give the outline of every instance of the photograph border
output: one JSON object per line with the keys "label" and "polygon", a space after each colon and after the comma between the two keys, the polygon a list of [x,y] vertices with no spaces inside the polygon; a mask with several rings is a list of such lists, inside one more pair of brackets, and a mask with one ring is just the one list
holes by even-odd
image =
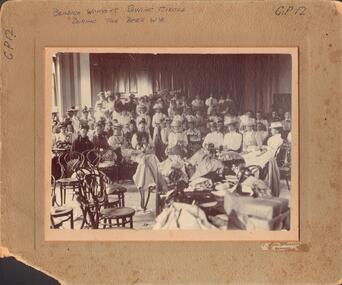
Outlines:
{"label": "photograph border", "polygon": [[[45,68],[44,72],[45,80],[44,113],[44,135],[43,139],[44,143],[44,186],[44,233],[45,241],[299,241],[300,237],[299,218],[300,209],[299,196],[300,179],[299,166],[299,138],[300,134],[299,123],[299,56],[298,47],[181,47],[117,47],[113,48],[105,47],[45,47]],[[51,73],[52,55],[59,52],[78,53],[119,53],[170,54],[287,54],[291,55],[291,159],[291,179],[290,218],[290,231],[238,230],[217,231],[205,230],[133,230],[129,229],[117,230],[108,230],[98,229],[94,230],[84,229],[80,230],[54,229],[50,229],[50,221],[49,216],[51,204],[50,201],[51,149],[50,145],[51,139],[51,125],[49,122],[51,115],[51,98],[52,82]]]}

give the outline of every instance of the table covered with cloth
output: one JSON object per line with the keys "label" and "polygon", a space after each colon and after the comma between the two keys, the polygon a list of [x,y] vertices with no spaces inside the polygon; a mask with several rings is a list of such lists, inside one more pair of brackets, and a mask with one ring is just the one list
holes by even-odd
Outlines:
{"label": "table covered with cloth", "polygon": [[224,198],[224,208],[230,219],[234,219],[234,223],[241,229],[254,230],[256,229],[261,230],[279,230],[284,227],[288,229],[290,212],[289,207],[288,200],[276,197],[269,197],[255,198],[248,196],[241,196],[235,193],[231,193],[227,192]]}

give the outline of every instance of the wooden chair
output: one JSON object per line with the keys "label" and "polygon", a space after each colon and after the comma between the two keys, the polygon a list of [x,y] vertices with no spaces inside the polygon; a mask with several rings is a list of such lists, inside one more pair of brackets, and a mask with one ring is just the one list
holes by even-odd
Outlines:
{"label": "wooden chair", "polygon": [[[99,211],[96,215],[95,220],[97,219],[98,223],[103,225],[103,228],[111,228],[115,226],[120,227],[125,227],[127,223],[133,229],[133,217],[135,213],[134,209],[126,207],[121,207],[121,201],[112,194],[108,194],[106,190],[106,185],[105,185],[107,177],[101,172],[98,174],[90,174],[85,177],[85,181],[90,187],[91,194],[94,201],[97,201],[96,210]],[[115,221],[113,224],[113,219]]]}
{"label": "wooden chair", "polygon": [[[119,207],[117,208],[105,208],[100,211],[101,217],[103,221],[103,228],[108,228],[106,227],[112,228],[113,226],[122,227],[126,227],[127,223],[132,230],[133,228],[133,217],[135,213],[135,210],[131,208],[125,207]],[[117,222],[113,223],[113,221],[114,220]]]}
{"label": "wooden chair", "polygon": [[99,212],[101,207],[105,205],[106,200],[104,188],[104,184],[100,175],[92,173],[85,175],[82,183],[81,190],[77,194],[77,200],[80,204],[80,207],[82,212],[83,220],[81,226],[81,230],[85,225],[89,228],[97,229],[99,222]]}
{"label": "wooden chair", "polygon": [[97,150],[94,149],[87,152],[85,157],[86,159],[86,163],[89,168],[93,170],[97,170],[98,168],[99,163],[101,159],[100,152]]}
{"label": "wooden chair", "polygon": [[[70,229],[74,229],[73,210],[73,208],[71,207],[66,206],[62,206],[60,207],[55,207],[51,209],[50,214],[51,228],[56,229],[60,228],[63,224],[65,222],[69,220],[70,222]],[[63,219],[58,219],[60,218],[65,218]],[[57,219],[58,221],[55,220]]]}
{"label": "wooden chair", "polygon": [[80,169],[84,162],[84,158],[81,153],[70,151],[72,152],[67,152],[63,154],[59,157],[59,163],[61,167],[62,173],[62,177],[55,182],[60,187],[60,191],[61,205],[66,204],[66,189],[72,189],[75,195],[76,189],[80,189],[80,184],[81,182],[79,178],[76,174],[76,171]]}
{"label": "wooden chair", "polygon": [[[96,173],[86,174],[83,180],[82,189],[77,196],[77,200],[80,204],[83,216],[83,220],[81,225],[81,229],[86,226],[95,229],[99,228],[100,222],[103,224],[105,229],[108,221],[111,228],[112,224],[112,221],[104,218],[102,213],[111,212],[110,209],[120,209],[120,201],[115,197],[107,195],[105,188],[105,178],[102,173],[95,174]],[[117,218],[127,219],[130,223],[129,217],[121,213],[120,217],[115,216],[115,220]],[[121,220],[119,224],[125,223],[125,220]]]}
{"label": "wooden chair", "polygon": [[93,172],[99,174],[99,173],[103,174],[105,178],[106,188],[107,194],[110,195],[117,196],[117,197],[120,201],[120,207],[124,207],[125,205],[125,194],[128,190],[126,188],[120,185],[119,185],[113,181],[113,177],[109,177],[107,174],[113,172],[109,169],[102,169],[99,167],[100,163],[102,160],[102,152],[99,151],[94,149],[94,150],[89,151],[87,154],[87,161],[90,168]]}
{"label": "wooden chair", "polygon": [[125,194],[127,191],[127,189],[126,188],[122,186],[112,182],[105,173],[100,170],[98,170],[99,175],[101,175],[105,184],[105,189],[108,199],[111,200],[115,199],[118,200],[118,206],[121,207],[125,207]]}
{"label": "wooden chair", "polygon": [[262,167],[261,167],[258,165],[251,165],[247,166],[247,167],[253,175],[255,177],[259,179],[263,178],[262,177],[263,171]]}
{"label": "wooden chair", "polygon": [[291,148],[290,144],[286,141],[280,146],[279,146],[275,154],[275,156],[279,170],[280,176],[280,178],[285,180],[289,191],[290,189],[290,185],[289,181],[291,180]]}
{"label": "wooden chair", "polygon": [[51,176],[51,197],[52,207],[50,212],[50,216],[51,228],[55,229],[60,228],[63,224],[65,222],[69,220],[70,220],[70,228],[72,229],[74,228],[73,213],[73,207],[59,206],[56,200],[56,195],[55,191],[56,183],[55,177]]}

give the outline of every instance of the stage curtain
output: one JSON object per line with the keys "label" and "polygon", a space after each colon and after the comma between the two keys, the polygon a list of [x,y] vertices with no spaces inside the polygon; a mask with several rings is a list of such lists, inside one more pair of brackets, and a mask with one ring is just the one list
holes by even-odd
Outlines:
{"label": "stage curtain", "polygon": [[203,98],[207,98],[211,92],[217,97],[229,94],[235,102],[240,112],[250,110],[254,112],[260,109],[266,112],[270,111],[274,98],[274,94],[281,93],[291,93],[291,59],[289,55],[268,55],[264,54],[244,55],[177,55],[167,54],[154,56],[137,54],[133,55],[125,54],[95,54],[91,57],[91,68],[93,93],[102,90],[111,90],[125,94],[133,93],[138,96],[147,95],[164,89],[173,90],[181,89],[186,96],[193,97],[198,94]]}

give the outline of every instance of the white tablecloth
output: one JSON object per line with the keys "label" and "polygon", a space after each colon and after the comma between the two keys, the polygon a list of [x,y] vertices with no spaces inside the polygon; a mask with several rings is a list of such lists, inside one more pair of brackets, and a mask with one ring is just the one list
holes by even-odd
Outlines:
{"label": "white tablecloth", "polygon": [[242,155],[246,163],[246,166],[255,165],[257,165],[263,168],[264,168],[267,163],[268,162],[274,157],[274,153],[272,150],[268,150],[267,152],[261,153],[260,151],[252,152],[245,154]]}

